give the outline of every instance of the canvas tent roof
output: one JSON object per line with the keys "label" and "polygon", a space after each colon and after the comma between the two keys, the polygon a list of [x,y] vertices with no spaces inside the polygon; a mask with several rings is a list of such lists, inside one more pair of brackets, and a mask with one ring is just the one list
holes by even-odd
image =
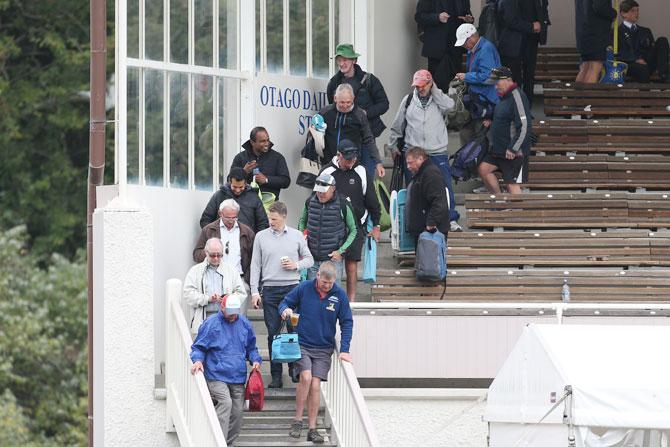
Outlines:
{"label": "canvas tent roof", "polygon": [[[490,422],[535,424],[563,396],[566,385],[573,386],[573,423],[578,426],[670,429],[670,327],[657,326],[550,325],[528,325],[490,387],[484,420]],[[545,419],[545,423],[562,423],[563,403]]]}

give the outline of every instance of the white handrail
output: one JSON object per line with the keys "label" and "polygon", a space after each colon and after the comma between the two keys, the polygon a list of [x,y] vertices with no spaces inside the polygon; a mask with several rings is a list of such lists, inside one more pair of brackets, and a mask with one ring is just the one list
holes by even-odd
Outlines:
{"label": "white handrail", "polygon": [[174,424],[181,445],[192,447],[227,447],[226,441],[215,412],[205,379],[202,372],[192,376],[191,371],[192,362],[189,355],[192,341],[180,303],[181,299],[181,281],[177,279],[169,279],[166,285],[167,308],[166,335],[166,369],[165,376],[167,396],[167,410],[168,424]]}
{"label": "white handrail", "polygon": [[380,445],[372,422],[352,364],[339,359],[339,342],[332,356],[331,368],[326,382],[322,382],[321,389],[328,413],[332,422],[332,430],[340,447],[376,447]]}

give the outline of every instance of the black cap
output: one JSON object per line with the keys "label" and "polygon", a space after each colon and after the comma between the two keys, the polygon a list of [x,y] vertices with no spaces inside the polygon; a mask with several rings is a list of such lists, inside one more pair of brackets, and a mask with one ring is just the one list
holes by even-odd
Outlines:
{"label": "black cap", "polygon": [[337,150],[345,159],[350,160],[355,158],[359,156],[359,149],[351,140],[343,139],[338,143]]}
{"label": "black cap", "polygon": [[512,71],[507,67],[501,66],[496,68],[492,69],[488,79],[486,80],[486,84],[495,84],[498,80],[505,79],[512,79]]}

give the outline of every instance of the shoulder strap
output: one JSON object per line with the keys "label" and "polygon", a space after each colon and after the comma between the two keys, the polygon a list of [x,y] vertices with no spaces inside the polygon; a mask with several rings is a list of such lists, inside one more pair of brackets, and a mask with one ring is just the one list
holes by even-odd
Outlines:
{"label": "shoulder strap", "polygon": [[404,140],[407,123],[407,119],[406,116],[407,110],[413,98],[413,96],[414,90],[412,90],[407,96],[405,103],[405,114],[402,127],[402,137]]}

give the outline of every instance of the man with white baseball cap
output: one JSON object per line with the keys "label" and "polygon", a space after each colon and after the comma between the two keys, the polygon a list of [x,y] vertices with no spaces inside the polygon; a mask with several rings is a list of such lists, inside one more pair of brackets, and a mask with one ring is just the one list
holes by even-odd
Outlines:
{"label": "man with white baseball cap", "polygon": [[454,45],[463,47],[467,50],[466,65],[467,73],[456,73],[456,78],[465,82],[468,86],[470,95],[467,105],[473,118],[471,122],[461,131],[461,144],[465,144],[485,131],[490,126],[494,108],[499,101],[495,87],[486,83],[492,70],[500,66],[500,58],[495,45],[479,34],[474,25],[466,23],[459,26],[456,32],[457,41]]}
{"label": "man with white baseball cap", "polygon": [[200,327],[196,338],[191,348],[190,356],[193,363],[191,369],[192,375],[203,371],[210,394],[215,402],[216,413],[227,444],[231,445],[238,436],[242,427],[245,384],[247,372],[247,361],[251,364],[253,369],[259,369],[262,361],[256,346],[256,336],[249,320],[239,312],[243,301],[236,295],[228,295],[220,301],[218,314],[206,320]]}

